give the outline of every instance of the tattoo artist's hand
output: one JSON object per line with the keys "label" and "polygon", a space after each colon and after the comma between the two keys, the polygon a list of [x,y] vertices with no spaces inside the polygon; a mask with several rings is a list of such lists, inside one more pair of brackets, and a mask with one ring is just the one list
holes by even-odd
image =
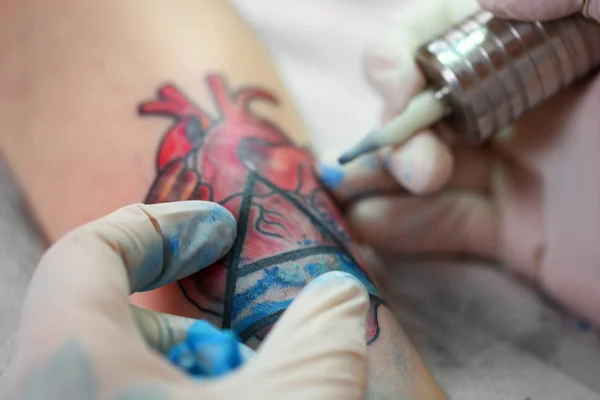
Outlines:
{"label": "tattoo artist's hand", "polygon": [[218,380],[195,381],[169,363],[164,355],[173,345],[183,340],[192,321],[179,317],[133,308],[127,300],[131,292],[153,288],[175,281],[213,263],[228,251],[234,240],[236,225],[232,215],[221,206],[208,202],[191,201],[153,205],[132,205],[73,231],[57,242],[43,257],[33,278],[24,308],[19,347],[13,367],[11,382],[12,398],[25,400],[102,399],[220,399],[225,398],[274,399],[363,399],[366,382],[366,360],[365,323],[369,297],[360,283],[346,273],[332,273],[321,276],[310,284],[284,314],[256,354],[230,375]]}
{"label": "tattoo artist's hand", "polygon": [[[363,240],[380,251],[418,255],[472,255],[496,259],[537,283],[571,310],[600,324],[600,168],[600,76],[597,75],[563,93],[529,113],[503,135],[481,148],[467,149],[456,144],[443,132],[432,129],[419,134],[399,149],[386,150],[354,162],[341,170],[328,166],[322,167],[323,180],[346,207],[349,220]],[[479,5],[473,0],[414,0],[407,5],[369,48],[365,58],[365,69],[368,80],[385,101],[384,122],[403,110],[411,95],[422,90],[426,84],[413,59],[415,49],[477,9]],[[583,0],[480,0],[481,5],[503,17],[529,20],[558,18],[582,11]],[[584,13],[591,18],[600,18],[600,1],[591,0]]]}

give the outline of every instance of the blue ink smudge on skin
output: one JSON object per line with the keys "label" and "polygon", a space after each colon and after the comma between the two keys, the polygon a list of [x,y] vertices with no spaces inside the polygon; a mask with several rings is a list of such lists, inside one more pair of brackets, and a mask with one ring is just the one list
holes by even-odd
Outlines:
{"label": "blue ink smudge on skin", "polygon": [[243,362],[242,355],[240,349],[241,344],[239,339],[233,331],[229,330],[220,331],[215,328],[205,321],[198,321],[189,328],[187,335],[186,340],[174,346],[168,354],[168,358],[172,363],[185,371],[191,376],[202,379],[203,378],[218,377],[229,373],[241,366]]}
{"label": "blue ink smudge on skin", "polygon": [[322,164],[319,168],[320,179],[325,185],[331,189],[335,189],[341,185],[345,178],[345,174],[343,170],[340,166]]}
{"label": "blue ink smudge on skin", "polygon": [[314,278],[324,274],[330,270],[324,265],[315,263],[311,263],[306,265],[306,270],[310,275],[310,276]]}

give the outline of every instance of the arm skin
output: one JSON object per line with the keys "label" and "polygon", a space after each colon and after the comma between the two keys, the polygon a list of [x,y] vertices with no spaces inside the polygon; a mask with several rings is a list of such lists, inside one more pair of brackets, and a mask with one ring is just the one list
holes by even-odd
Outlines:
{"label": "arm skin", "polygon": [[[369,398],[444,398],[364,272],[362,263],[334,204],[321,188],[313,174],[313,161],[302,125],[265,51],[229,4],[222,0],[120,0],[86,1],[17,0],[4,2],[0,22],[0,50],[4,60],[0,65],[0,143],[6,159],[21,186],[27,202],[45,234],[51,242],[72,228],[127,204],[144,200],[149,203],[193,199],[213,200],[226,206],[238,218],[238,240],[229,256],[206,271],[173,285],[133,297],[136,304],[164,311],[212,321],[235,330],[251,344],[257,345],[300,289],[316,276],[328,270],[348,270],[364,282],[373,298],[366,332],[369,343]],[[172,243],[170,251],[177,252],[186,243]]]}

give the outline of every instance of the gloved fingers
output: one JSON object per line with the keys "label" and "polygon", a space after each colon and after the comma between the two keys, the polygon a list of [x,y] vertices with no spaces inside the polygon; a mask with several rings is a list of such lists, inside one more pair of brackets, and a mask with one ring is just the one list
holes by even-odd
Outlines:
{"label": "gloved fingers", "polygon": [[377,250],[396,254],[417,255],[455,255],[466,254],[482,257],[493,257],[497,256],[498,236],[498,219],[494,205],[486,196],[472,192],[456,191],[448,191],[436,195],[421,197],[405,196],[368,198],[355,204],[347,211],[349,221],[361,241],[372,246]]}
{"label": "gloved fingers", "polygon": [[406,190],[400,187],[396,181],[388,171],[385,165],[386,161],[387,149],[362,156],[356,160],[342,166],[336,163],[322,162],[319,166],[317,172],[322,183],[325,187],[334,197],[339,204],[343,207],[367,197],[383,195],[406,194]]}
{"label": "gloved fingers", "polygon": [[434,131],[425,131],[418,134],[398,149],[389,148],[385,157],[384,155],[385,164],[392,177],[412,194],[423,195],[431,194],[441,189],[456,190],[466,190],[480,192],[488,192],[490,183],[493,157],[489,149],[485,147],[463,147],[457,146],[453,148]]}
{"label": "gloved fingers", "polygon": [[81,279],[76,289],[84,300],[95,294],[87,284],[98,286],[99,294],[109,288],[119,290],[121,295],[128,295],[134,292],[150,290],[184,278],[210,265],[225,255],[234,241],[236,230],[236,223],[231,213],[218,204],[198,201],[187,201],[151,205],[135,204],[121,209],[107,216],[76,229],[54,245],[43,258],[40,267],[52,268],[54,277],[61,273],[72,273],[67,266],[80,264]]}
{"label": "gloved fingers", "polygon": [[131,205],[72,231],[51,247],[41,260],[32,280],[24,306],[20,339],[29,346],[21,348],[26,357],[50,351],[68,338],[88,339],[98,343],[105,343],[108,349],[117,342],[128,343],[127,348],[141,347],[135,344],[142,344],[128,307],[129,295],[132,291],[159,286],[181,278],[215,262],[226,253],[234,240],[236,224],[231,214],[222,207],[213,203],[192,201],[187,202],[150,205]]}
{"label": "gloved fingers", "polygon": [[530,0],[526,1],[520,0],[479,0],[480,5],[484,8],[503,18],[522,20],[551,20],[567,16],[578,12],[582,12],[588,17],[600,20],[600,1],[596,0]]}
{"label": "gloved fingers", "polygon": [[600,0],[584,0],[584,4],[582,8],[582,12],[585,17],[594,19],[595,20],[599,22],[600,22]]}
{"label": "gloved fingers", "polygon": [[425,84],[424,78],[416,66],[414,56],[418,47],[442,33],[452,25],[476,11],[478,7],[476,0],[421,0],[408,3],[398,11],[397,15],[377,32],[367,45],[363,59],[363,68],[367,80],[384,100],[387,106],[401,112],[409,101],[410,97],[424,88]]}
{"label": "gloved fingers", "polygon": [[454,171],[454,156],[449,146],[445,143],[430,129],[417,134],[400,147],[387,149],[386,162],[385,164],[392,177],[404,188],[414,194],[421,195],[437,191],[447,184]]}
{"label": "gloved fingers", "polygon": [[[139,331],[142,335],[149,346],[154,350],[165,355],[169,353],[175,345],[183,342],[187,337],[189,328],[199,320],[154,311],[133,306],[129,306]],[[254,351],[242,343],[239,343],[239,351],[245,361],[253,356]],[[219,330],[215,327],[207,323],[205,328],[211,330],[213,334],[218,334]]]}
{"label": "gloved fingers", "polygon": [[366,387],[366,317],[370,299],[365,289],[357,279],[348,274],[340,272],[331,272],[318,277],[305,288],[286,311],[266,339],[252,361],[241,373],[237,379],[247,385],[229,385],[244,387],[241,391],[251,398],[272,398],[275,393],[279,399],[363,399]]}
{"label": "gloved fingers", "polygon": [[403,196],[411,194],[427,195],[440,189],[485,192],[489,190],[491,168],[493,159],[488,148],[458,147],[451,149],[447,143],[439,138],[438,133],[426,132],[417,135],[399,149],[385,148],[376,153],[369,154],[343,166],[322,163],[318,171],[322,182],[343,208],[366,198],[385,196]]}

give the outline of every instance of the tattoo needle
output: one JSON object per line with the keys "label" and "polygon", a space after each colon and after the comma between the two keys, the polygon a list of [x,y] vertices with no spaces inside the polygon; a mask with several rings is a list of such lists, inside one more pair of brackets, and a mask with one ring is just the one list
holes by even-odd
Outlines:
{"label": "tattoo needle", "polygon": [[486,11],[478,11],[421,47],[415,53],[416,64],[430,85],[429,89],[413,97],[406,110],[383,128],[369,133],[357,146],[340,156],[339,163],[345,164],[362,155],[385,146],[401,144],[423,128],[442,119],[460,141],[476,145],[492,137],[527,112],[575,82],[600,68],[600,24],[578,14],[558,20],[546,21],[527,21],[505,20]]}
{"label": "tattoo needle", "polygon": [[372,131],[355,146],[347,152],[343,153],[338,160],[340,164],[345,164],[365,154],[376,150],[386,146],[402,144],[412,137],[415,133],[443,118],[447,113],[447,107],[443,102],[440,93],[428,89],[413,97],[403,113],[393,119],[381,129]]}

